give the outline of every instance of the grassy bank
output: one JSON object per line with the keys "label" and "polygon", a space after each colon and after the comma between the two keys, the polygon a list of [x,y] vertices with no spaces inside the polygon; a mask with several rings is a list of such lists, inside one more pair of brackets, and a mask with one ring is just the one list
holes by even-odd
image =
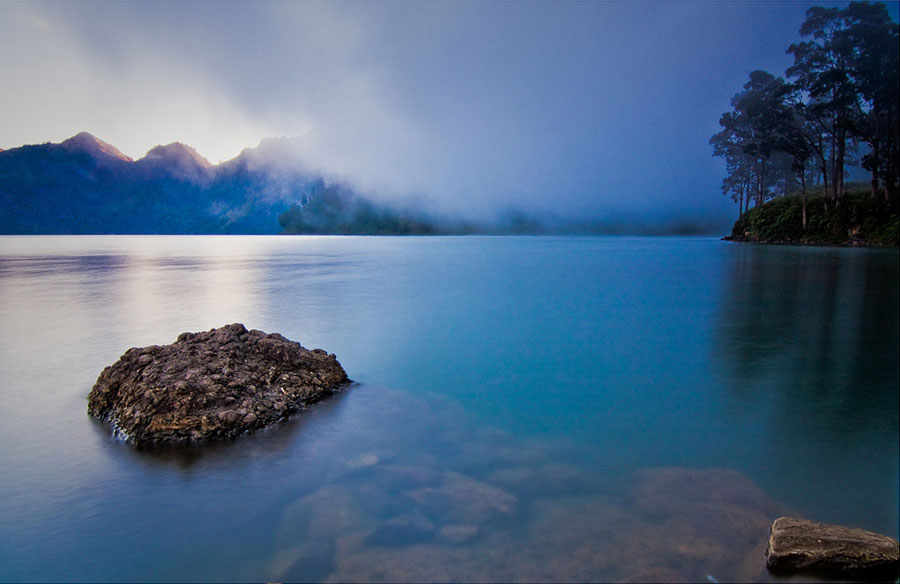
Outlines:
{"label": "grassy bank", "polygon": [[808,196],[807,201],[807,225],[804,231],[802,220],[802,198],[798,195],[777,198],[759,207],[752,208],[735,222],[731,235],[724,239],[734,241],[791,244],[898,246],[898,201],[885,201],[882,197],[874,198],[868,192],[850,192],[845,194],[839,205],[821,196]]}

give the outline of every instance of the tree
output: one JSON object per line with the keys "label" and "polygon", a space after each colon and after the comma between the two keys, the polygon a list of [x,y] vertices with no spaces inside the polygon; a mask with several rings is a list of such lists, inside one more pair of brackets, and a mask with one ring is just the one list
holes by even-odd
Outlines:
{"label": "tree", "polygon": [[781,146],[786,153],[790,155],[792,160],[791,169],[796,175],[801,186],[802,206],[802,228],[805,234],[808,224],[807,201],[807,171],[809,167],[809,162],[816,151],[815,129],[804,116],[802,104],[796,104],[792,109],[792,116],[790,122],[784,129]]}
{"label": "tree", "polygon": [[760,70],[750,72],[750,79],[731,101],[733,110],[720,118],[721,131],[710,139],[715,155],[725,157],[728,174],[722,184],[723,193],[731,196],[738,202],[741,215],[749,209],[751,199],[757,207],[780,192],[786,195],[797,181],[803,197],[803,223],[806,227],[806,188],[810,169],[816,165],[821,174],[827,214],[832,199],[838,206],[843,196],[845,167],[861,160],[863,167],[871,172],[871,193],[876,197],[882,188],[886,200],[896,199],[900,185],[900,56],[900,33],[883,3],[852,2],[844,9],[815,6],[809,9],[799,32],[807,40],[789,45],[787,52],[794,55],[794,64],[785,71],[794,84]]}
{"label": "tree", "polygon": [[734,113],[725,113],[720,120],[720,124],[724,129],[710,139],[710,143],[713,147],[714,155],[725,158],[727,174],[722,183],[722,192],[727,196],[731,196],[734,201],[738,203],[739,211],[739,217],[749,208],[750,198],[750,190],[753,178],[753,166],[751,157],[743,151],[744,134],[741,130],[741,121],[736,119]]}
{"label": "tree", "polygon": [[773,153],[781,149],[783,128],[790,119],[790,114],[786,99],[792,90],[782,79],[762,70],[757,70],[750,73],[750,79],[744,86],[744,90],[735,96],[732,102],[737,112],[743,114],[750,132],[750,138],[744,145],[745,152],[755,157],[757,166],[756,179],[756,204],[760,205],[772,196],[769,190],[772,176],[767,176],[769,162]]}
{"label": "tree", "polygon": [[733,111],[722,115],[720,123],[724,130],[711,139],[715,155],[725,156],[729,175],[723,183],[723,191],[743,201],[745,193],[748,209],[751,195],[757,207],[773,196],[772,187],[779,181],[772,155],[784,149],[784,128],[790,124],[793,118],[789,97],[792,93],[792,87],[779,77],[775,77],[766,71],[758,70],[750,73],[750,79],[741,91],[732,98]]}
{"label": "tree", "polygon": [[841,34],[843,22],[840,9],[815,6],[807,10],[807,17],[800,30],[800,34],[813,40],[791,44],[787,51],[794,55],[794,65],[786,70],[786,74],[796,79],[797,86],[808,93],[807,112],[818,121],[820,127],[830,134],[830,171],[832,183],[832,197],[839,202],[843,194],[844,162],[849,132],[853,126],[856,109],[857,96],[848,71],[848,48]]}
{"label": "tree", "polygon": [[897,24],[892,21],[884,3],[854,2],[841,12],[844,28],[838,32],[840,44],[847,53],[848,69],[857,94],[857,135],[870,146],[870,152],[863,157],[863,166],[872,173],[872,196],[878,196],[879,184],[883,182],[886,199],[897,195],[898,175],[898,102],[900,98],[900,77],[898,73],[898,56],[900,52],[900,35]]}
{"label": "tree", "polygon": [[813,7],[807,11],[807,17],[800,30],[801,35],[813,40],[792,44],[787,50],[794,55],[794,65],[786,71],[808,95],[806,112],[828,133],[830,140],[830,171],[832,183],[832,196],[839,201],[843,193],[844,168],[850,139],[858,139],[869,145],[870,152],[862,158],[864,166],[872,172],[872,194],[877,195],[880,181],[885,183],[886,197],[896,193],[896,155],[896,141],[891,138],[897,135],[898,69],[898,26],[891,19],[883,3],[852,2],[846,9]]}

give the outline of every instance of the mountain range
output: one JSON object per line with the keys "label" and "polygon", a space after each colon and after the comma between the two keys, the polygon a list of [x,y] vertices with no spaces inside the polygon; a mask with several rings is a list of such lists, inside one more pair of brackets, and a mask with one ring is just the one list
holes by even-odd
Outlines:
{"label": "mountain range", "polygon": [[[264,139],[257,148],[248,148],[235,158],[214,166],[189,146],[177,142],[154,147],[142,158],[134,161],[115,147],[85,131],[62,142],[31,145],[0,151],[0,234],[276,234],[286,229],[279,221],[280,216],[293,209],[294,217],[308,203],[327,193],[341,202],[342,210],[361,200],[350,188],[327,184],[323,177],[284,163],[285,159],[279,139]],[[325,232],[335,227],[317,222],[316,229]]]}
{"label": "mountain range", "polygon": [[0,151],[0,234],[357,234],[361,235],[479,233],[502,234],[693,234],[716,233],[715,227],[693,219],[611,218],[568,218],[507,208],[494,218],[477,221],[431,215],[421,210],[378,202],[346,185],[327,181],[321,174],[305,169],[294,154],[288,138],[266,138],[255,148],[246,148],[234,159],[214,165],[189,146],[177,142],[152,148],[144,157],[135,161],[112,145],[84,131],[60,143],[29,145]]}

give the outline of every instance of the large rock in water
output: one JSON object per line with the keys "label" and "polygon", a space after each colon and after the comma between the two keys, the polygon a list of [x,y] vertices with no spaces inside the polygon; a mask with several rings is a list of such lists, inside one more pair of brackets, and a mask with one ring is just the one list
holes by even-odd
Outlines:
{"label": "large rock in water", "polygon": [[900,566],[900,549],[897,541],[889,537],[861,529],[819,523],[807,520],[781,516],[773,522],[765,555],[767,564],[772,570],[797,572],[801,571],[844,574],[849,576],[870,574],[874,576],[881,575],[892,581],[896,580]]}
{"label": "large rock in water", "polygon": [[88,397],[88,414],[110,422],[116,432],[133,443],[199,441],[228,438],[272,424],[334,393],[350,381],[335,356],[320,349],[308,350],[278,334],[267,334],[258,330],[248,330],[241,324],[232,324],[206,332],[181,334],[173,344],[130,349],[114,364],[103,370]]}

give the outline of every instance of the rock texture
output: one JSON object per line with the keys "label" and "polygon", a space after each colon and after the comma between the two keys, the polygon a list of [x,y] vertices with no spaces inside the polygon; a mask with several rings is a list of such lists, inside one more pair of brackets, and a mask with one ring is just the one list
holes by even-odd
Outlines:
{"label": "rock texture", "polygon": [[335,356],[318,349],[308,350],[278,334],[267,334],[258,330],[248,330],[241,324],[232,324],[206,332],[181,334],[174,344],[130,349],[116,362],[101,373],[88,398],[88,413],[110,423],[118,434],[135,443],[189,442],[228,438],[270,425],[334,393],[350,381]]}
{"label": "rock texture", "polygon": [[789,517],[779,517],[772,525],[766,553],[766,563],[772,569],[782,571],[836,572],[851,575],[872,572],[883,574],[893,580],[897,579],[900,560],[897,540],[861,529],[825,524]]}

